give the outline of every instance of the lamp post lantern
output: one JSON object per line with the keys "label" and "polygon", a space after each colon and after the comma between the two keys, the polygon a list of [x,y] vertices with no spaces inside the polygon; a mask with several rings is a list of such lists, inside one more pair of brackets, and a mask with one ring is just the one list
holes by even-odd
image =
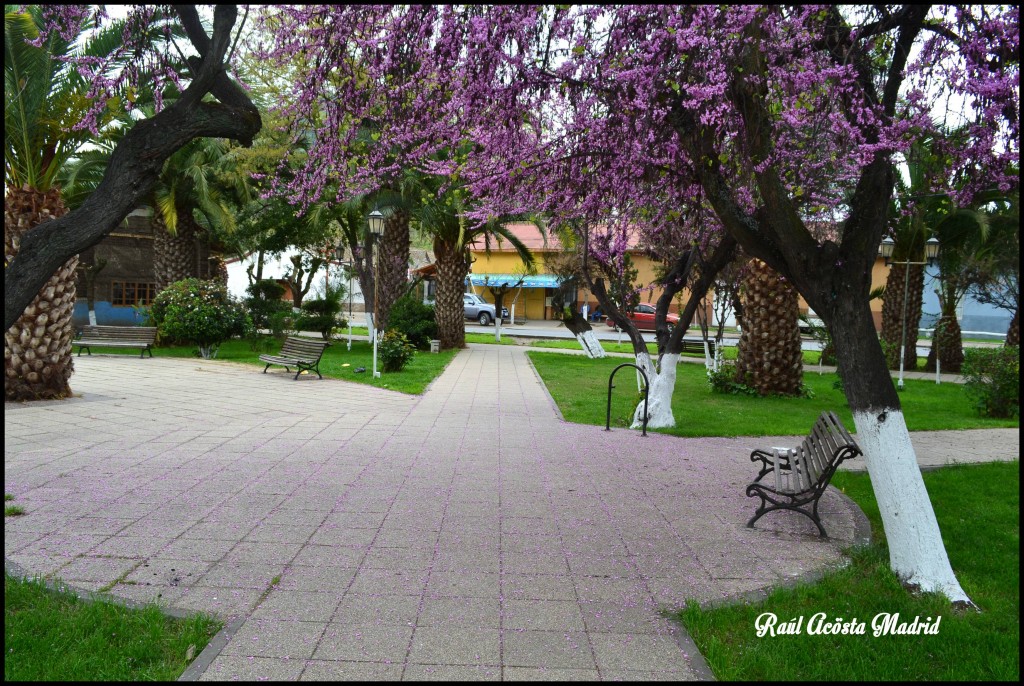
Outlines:
{"label": "lamp post lantern", "polygon": [[384,216],[378,209],[374,209],[368,216],[368,224],[374,247],[373,257],[374,261],[374,310],[372,318],[373,327],[372,331],[373,343],[373,378],[379,378],[380,374],[377,369],[377,354],[379,338],[379,332],[377,326],[378,292],[378,281],[379,249],[377,245],[384,232]]}
{"label": "lamp post lantern", "polygon": [[[905,350],[907,323],[907,307],[909,288],[909,265],[933,265],[937,259],[939,252],[939,240],[933,236],[925,242],[924,250],[926,261],[922,262],[908,259],[898,262],[904,265],[905,281],[902,321],[902,334],[900,350],[900,366],[898,382],[898,389],[903,390],[904,384]],[[879,249],[879,253],[885,260],[886,266],[893,264],[892,258],[895,248],[895,241],[887,236],[882,242]]]}

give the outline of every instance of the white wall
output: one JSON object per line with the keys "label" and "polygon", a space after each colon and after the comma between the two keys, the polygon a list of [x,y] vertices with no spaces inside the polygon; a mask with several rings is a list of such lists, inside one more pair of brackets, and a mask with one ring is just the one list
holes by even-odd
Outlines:
{"label": "white wall", "polygon": [[[245,260],[227,263],[228,277],[228,289],[230,294],[240,299],[247,297],[246,290],[249,284],[248,276],[246,271],[250,264],[255,264],[257,256],[253,255]],[[263,279],[274,279],[283,278],[291,265],[286,258],[268,258],[264,260]],[[363,299],[358,280],[353,278],[351,282],[353,303],[362,303]],[[320,270],[315,278],[311,291],[316,291],[324,276],[324,270]],[[340,265],[332,263],[330,269],[332,275],[338,274],[342,269]]]}

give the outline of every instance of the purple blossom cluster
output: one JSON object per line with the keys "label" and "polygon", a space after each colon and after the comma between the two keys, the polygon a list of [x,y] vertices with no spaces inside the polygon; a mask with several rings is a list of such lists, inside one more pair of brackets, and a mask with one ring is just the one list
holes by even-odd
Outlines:
{"label": "purple blossom cluster", "polygon": [[[73,130],[87,130],[97,136],[105,114],[113,100],[129,112],[135,108],[136,93],[143,88],[152,90],[157,112],[163,109],[165,90],[172,84],[180,93],[183,89],[180,63],[173,59],[171,52],[173,24],[167,18],[175,16],[171,6],[153,5],[135,5],[130,8],[121,25],[120,45],[104,55],[91,55],[80,49],[64,58],[89,85],[86,97],[90,104],[82,119],[74,125]],[[110,18],[103,6],[73,5],[43,5],[42,10],[44,25],[33,45],[42,46],[54,33],[66,42],[74,41],[84,34],[86,40],[93,39]]]}
{"label": "purple blossom cluster", "polygon": [[[751,6],[410,6],[280,6],[261,17],[268,40],[260,55],[283,67],[300,63],[305,71],[280,109],[295,129],[313,131],[315,140],[302,173],[277,187],[302,205],[317,200],[328,186],[336,183],[340,197],[376,189],[407,167],[460,179],[479,201],[469,216],[478,221],[509,212],[543,211],[557,224],[612,230],[618,223],[642,232],[645,245],[684,245],[716,229],[711,212],[700,213],[700,223],[679,220],[708,205],[701,167],[714,167],[736,205],[752,215],[764,201],[763,184],[777,180],[807,226],[842,227],[849,198],[866,167],[905,152],[914,140],[937,132],[946,124],[939,113],[953,94],[963,98],[964,135],[946,150],[949,172],[939,180],[964,198],[984,187],[1016,183],[1007,167],[1019,159],[1018,10],[1013,8],[932,9],[913,31],[906,28],[919,20],[910,8],[863,8]],[[596,258],[611,263],[625,241],[598,242]],[[472,154],[459,157],[438,154],[469,144]],[[372,129],[373,146],[357,145],[367,126]],[[748,105],[755,102],[767,114],[756,120]],[[904,60],[904,68],[886,72],[893,60]],[[836,240],[836,228],[822,234],[818,240]]]}

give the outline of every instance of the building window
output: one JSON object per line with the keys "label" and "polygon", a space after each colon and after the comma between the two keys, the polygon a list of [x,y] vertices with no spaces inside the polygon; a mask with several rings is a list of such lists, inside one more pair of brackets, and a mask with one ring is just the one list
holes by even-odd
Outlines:
{"label": "building window", "polygon": [[116,281],[111,284],[111,301],[113,306],[124,306],[147,305],[151,305],[156,293],[156,283],[122,282]]}

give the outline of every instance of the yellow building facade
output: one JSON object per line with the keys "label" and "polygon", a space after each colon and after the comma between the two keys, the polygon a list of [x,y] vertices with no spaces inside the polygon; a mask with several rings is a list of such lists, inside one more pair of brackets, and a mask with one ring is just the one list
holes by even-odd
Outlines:
{"label": "yellow building facade", "polygon": [[[545,243],[537,227],[532,224],[519,223],[506,226],[532,251],[536,261],[536,278],[528,279],[524,287],[510,290],[505,297],[503,305],[511,311],[514,303],[516,320],[552,320],[551,299],[557,284],[546,264],[546,258],[561,251],[561,246],[553,236]],[[525,267],[517,252],[506,241],[499,245],[491,245],[490,251],[486,251],[482,244],[471,246],[470,276],[468,289],[493,304],[494,298],[487,285],[504,283],[525,275]],[[655,283],[658,265],[640,250],[631,250],[630,255],[638,274],[638,282],[642,284]],[[880,256],[874,264],[872,272],[872,290],[885,285],[889,270]],[[870,300],[870,306],[877,330],[881,328],[882,299]],[[597,305],[597,297],[581,288],[577,294],[578,303],[588,303],[592,311]],[[641,292],[641,302],[655,304],[662,291],[659,287]],[[800,296],[800,311],[805,314],[809,311],[807,302]],[[709,293],[707,315],[713,316],[710,308],[714,293]],[[678,303],[673,303],[669,311],[678,312]]]}

